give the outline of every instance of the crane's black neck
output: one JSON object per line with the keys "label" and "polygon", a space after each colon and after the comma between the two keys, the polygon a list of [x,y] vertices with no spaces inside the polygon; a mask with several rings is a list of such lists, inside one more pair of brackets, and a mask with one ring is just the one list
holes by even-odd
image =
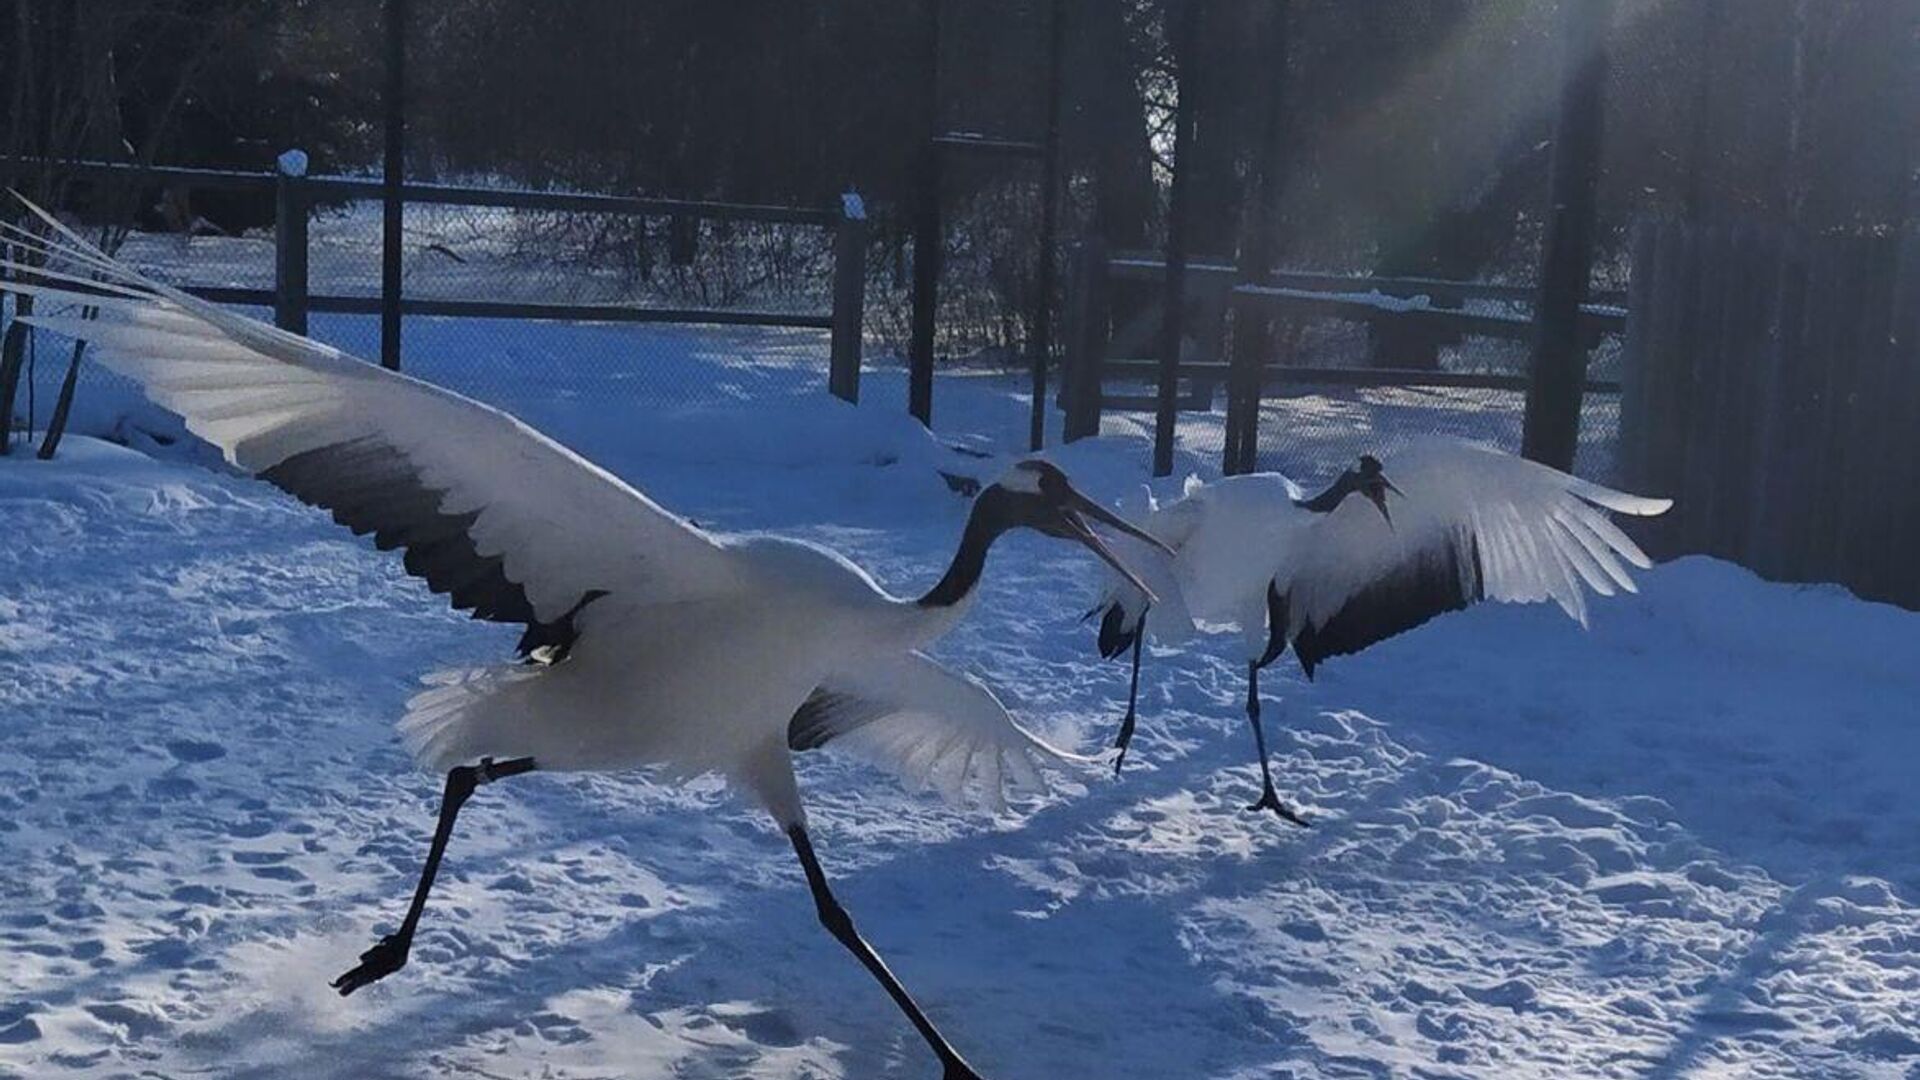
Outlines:
{"label": "crane's black neck", "polygon": [[1332,512],[1346,497],[1360,488],[1360,477],[1351,470],[1342,475],[1328,488],[1318,495],[1306,500],[1294,500],[1295,505],[1310,512],[1323,514]]}
{"label": "crane's black neck", "polygon": [[957,549],[945,574],[917,603],[923,607],[948,607],[960,602],[974,590],[984,569],[987,554],[993,543],[1003,534],[1020,523],[1012,494],[996,486],[987,488],[974,503]]}

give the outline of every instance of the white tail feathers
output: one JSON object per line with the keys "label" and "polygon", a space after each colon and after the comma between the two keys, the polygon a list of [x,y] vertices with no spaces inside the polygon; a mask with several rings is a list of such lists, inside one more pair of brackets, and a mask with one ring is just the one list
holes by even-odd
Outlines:
{"label": "white tail feathers", "polygon": [[536,665],[515,664],[478,669],[436,672],[422,681],[429,687],[408,700],[406,713],[396,724],[402,742],[422,766],[441,771],[491,755],[501,755],[509,750],[497,744],[497,733],[492,730],[489,707],[505,689],[538,676],[542,669]]}

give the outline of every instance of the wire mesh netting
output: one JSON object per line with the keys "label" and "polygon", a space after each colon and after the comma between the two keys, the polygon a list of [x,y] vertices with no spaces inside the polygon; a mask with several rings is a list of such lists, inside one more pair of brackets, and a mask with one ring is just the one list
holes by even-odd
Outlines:
{"label": "wire mesh netting", "polygon": [[[828,230],[813,225],[427,204],[407,207],[402,294],[410,299],[592,305],[709,311],[720,317],[782,318],[825,315],[831,305],[832,239]],[[544,393],[596,393],[612,404],[640,409],[699,405],[738,395],[749,382],[761,392],[825,389],[828,333],[810,328],[608,321],[410,316],[403,322],[402,357],[409,371],[488,401],[510,394],[519,402]],[[378,203],[360,203],[314,225],[314,292],[376,296],[379,284]],[[378,355],[378,335],[363,342],[362,355]]]}
{"label": "wire mesh netting", "polygon": [[[1411,375],[1395,385],[1361,386],[1303,381],[1269,382],[1263,391],[1258,424],[1256,468],[1308,479],[1336,473],[1361,454],[1387,455],[1410,441],[1429,436],[1457,437],[1519,454],[1524,423],[1525,393],[1520,389],[1424,385]],[[1363,323],[1339,319],[1301,318],[1284,338],[1288,367],[1366,371],[1371,367],[1406,368],[1406,358]],[[1577,475],[1603,482],[1611,480],[1619,422],[1619,382],[1623,353],[1619,338],[1607,335],[1589,354],[1588,380],[1603,387],[1585,394],[1575,466]],[[1176,450],[1213,468],[1220,465],[1226,445],[1226,388],[1216,380],[1181,378],[1175,434]],[[1447,375],[1526,376],[1531,349],[1525,340],[1468,336],[1434,351],[1430,370]],[[1150,377],[1118,378],[1110,374],[1104,382],[1109,405],[1103,429],[1153,438],[1157,382]],[[1525,303],[1474,301],[1490,314],[1525,316]],[[1213,358],[1196,355],[1190,337],[1188,360]]]}
{"label": "wire mesh netting", "polygon": [[[403,296],[410,300],[594,306],[710,312],[715,320],[821,318],[830,311],[834,254],[832,231],[813,223],[703,220],[688,216],[543,211],[446,204],[409,204],[403,230]],[[557,403],[587,397],[638,416],[662,408],[698,407],[751,395],[825,392],[830,334],[815,327],[634,321],[630,312],[605,319],[409,315],[402,321],[403,370],[483,400]],[[371,200],[316,207],[309,228],[310,335],[367,359],[381,356],[378,316],[327,312],[329,297],[372,301],[381,292],[381,205]],[[250,315],[270,321],[276,240],[270,227],[228,235],[131,231],[118,238],[118,256],[163,280],[187,287],[258,290],[259,306],[240,305]],[[29,338],[22,382],[14,404],[16,431],[44,425],[74,355],[71,341],[38,332]],[[131,383],[82,356],[74,401],[75,429],[112,428],[139,396]],[[16,300],[0,304],[0,318],[11,319]]]}

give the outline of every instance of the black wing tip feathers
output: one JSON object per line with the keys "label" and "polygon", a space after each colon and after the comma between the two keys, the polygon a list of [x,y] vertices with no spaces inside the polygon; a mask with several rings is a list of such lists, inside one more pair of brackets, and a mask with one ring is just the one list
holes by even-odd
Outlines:
{"label": "black wing tip feathers", "polygon": [[1377,581],[1350,597],[1335,614],[1317,627],[1309,620],[1291,642],[1304,673],[1311,679],[1315,669],[1326,657],[1354,654],[1376,643],[1418,627],[1441,614],[1462,609],[1484,598],[1484,576],[1477,542],[1470,535],[1461,543],[1455,540]]}
{"label": "black wing tip feathers", "polygon": [[607,590],[591,589],[583,593],[581,599],[561,617],[550,622],[529,622],[516,645],[516,654],[530,662],[548,665],[556,664],[566,659],[579,635],[575,619],[587,606],[608,594]]}
{"label": "black wing tip feathers", "polygon": [[1134,620],[1129,627],[1127,614],[1122,604],[1115,602],[1107,607],[1101,620],[1098,637],[1098,648],[1103,659],[1110,659],[1120,656],[1132,647],[1141,630],[1143,618]]}
{"label": "black wing tip feathers", "polygon": [[[1277,579],[1269,582],[1266,596],[1268,627],[1268,644],[1256,664],[1256,668],[1264,668],[1282,655],[1287,647],[1290,615],[1290,605],[1288,596],[1281,592]],[[1310,679],[1312,674],[1310,665],[1304,661],[1302,665]]]}
{"label": "black wing tip feathers", "polygon": [[525,624],[526,629],[515,649],[520,656],[551,664],[565,658],[578,635],[573,618],[590,603],[607,593],[589,589],[566,614],[550,622],[540,622],[523,585],[508,578],[500,555],[481,556],[470,534],[480,512],[448,514],[439,509],[445,492],[423,483],[417,468],[402,453],[376,437],[360,437],[299,452],[260,472],[260,477],[308,504],[329,510],[334,520],[358,535],[371,535],[378,550],[404,549],[403,564],[409,574],[423,579],[434,593],[448,595],[451,606],[488,621]]}
{"label": "black wing tip feathers", "polygon": [[789,750],[803,752],[821,748],[839,736],[889,714],[892,710],[884,704],[824,685],[815,688],[789,720],[787,736]]}

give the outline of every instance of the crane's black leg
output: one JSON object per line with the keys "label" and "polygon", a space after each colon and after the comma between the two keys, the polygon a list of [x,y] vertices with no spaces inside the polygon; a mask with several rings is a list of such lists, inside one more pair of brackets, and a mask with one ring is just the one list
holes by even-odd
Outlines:
{"label": "crane's black leg", "polygon": [[1136,630],[1132,648],[1130,687],[1127,708],[1114,744],[1118,752],[1114,764],[1115,776],[1119,774],[1135,730],[1144,624]]}
{"label": "crane's black leg", "polygon": [[1251,661],[1248,666],[1248,692],[1246,710],[1256,740],[1256,744],[1263,781],[1263,793],[1259,800],[1249,806],[1248,811],[1270,809],[1284,820],[1303,827],[1309,826],[1309,822],[1281,802],[1277,795],[1271,776],[1262,726],[1257,678],[1259,665]]}
{"label": "crane's black leg", "polygon": [[952,1047],[874,950],[857,932],[850,916],[833,895],[804,827],[796,824],[787,832],[805,873],[822,925],[863,964],[888,993],[942,1062],[944,1080],[980,1080],[979,1076]]}
{"label": "crane's black leg", "polygon": [[361,955],[359,965],[331,982],[331,986],[345,996],[400,969],[406,963],[415,931],[436,876],[459,811],[477,787],[490,782],[530,771],[535,768],[534,758],[517,758],[497,763],[489,757],[476,766],[461,766],[448,771],[435,833],[410,906],[399,929],[387,935]]}

